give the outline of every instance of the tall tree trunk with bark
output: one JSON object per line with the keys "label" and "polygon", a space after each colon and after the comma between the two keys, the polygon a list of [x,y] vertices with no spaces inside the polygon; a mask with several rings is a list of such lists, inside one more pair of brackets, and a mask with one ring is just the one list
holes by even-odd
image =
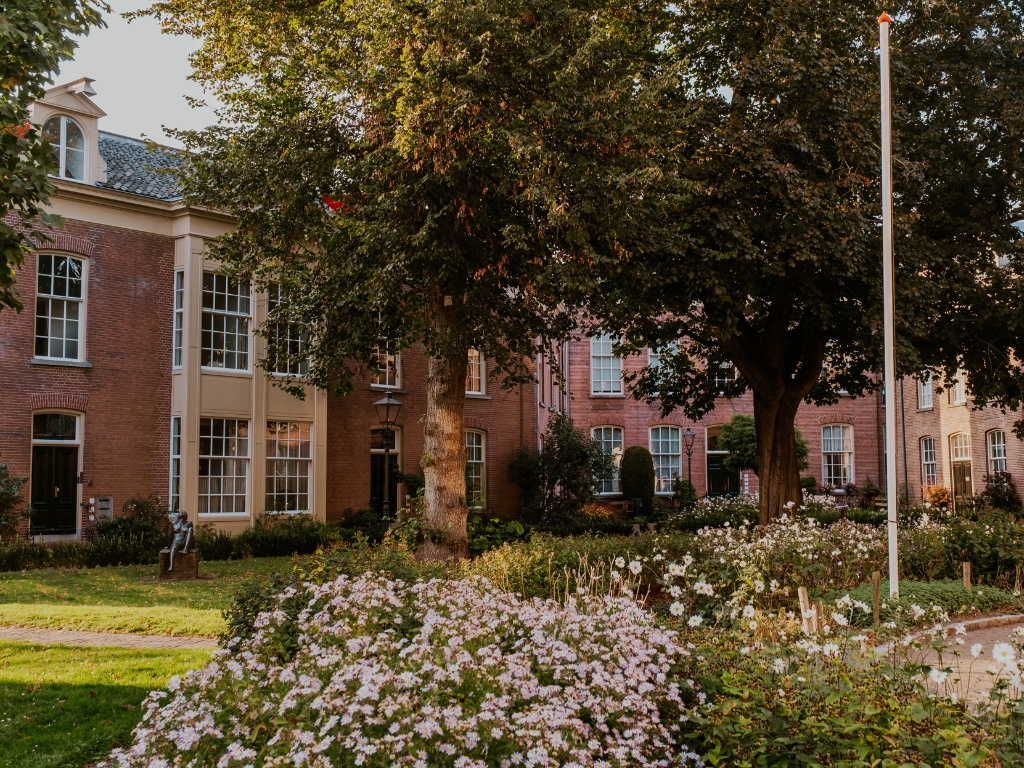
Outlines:
{"label": "tall tree trunk with bark", "polygon": [[757,438],[760,511],[760,524],[765,525],[788,511],[787,504],[799,505],[802,499],[795,436],[795,417],[803,396],[788,390],[766,395],[755,391],[753,395],[755,428]]}
{"label": "tall tree trunk with bark", "polygon": [[425,506],[422,523],[422,540],[416,552],[420,560],[445,560],[468,557],[466,481],[465,475],[466,455],[464,428],[465,382],[468,350],[460,341],[457,311],[450,307],[436,310],[434,329],[442,351],[429,356],[426,383],[426,416],[424,430],[424,452],[421,462],[425,480]]}

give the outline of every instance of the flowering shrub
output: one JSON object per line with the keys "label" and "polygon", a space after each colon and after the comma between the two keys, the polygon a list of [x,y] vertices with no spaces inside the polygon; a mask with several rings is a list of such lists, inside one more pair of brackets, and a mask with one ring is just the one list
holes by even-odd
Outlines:
{"label": "flowering shrub", "polygon": [[744,525],[752,526],[758,523],[760,514],[758,495],[750,495],[707,497],[699,500],[695,505],[675,512],[669,517],[668,525],[677,529],[694,532],[707,527],[722,527],[728,524],[733,527]]}
{"label": "flowering shrub", "polygon": [[566,601],[528,600],[497,590],[482,578],[406,583],[370,573],[355,579],[341,577],[329,583],[284,590],[282,602],[300,595],[307,605],[298,617],[299,649],[290,661],[278,662],[276,633],[290,622],[280,610],[260,615],[251,640],[233,640],[207,667],[170,682],[170,691],[151,694],[130,748],[115,751],[104,765],[122,768],[172,766],[445,766],[680,766],[700,762],[680,739],[686,722],[698,712],[694,687],[677,683],[672,671],[690,655],[675,632],[660,627],[632,599],[586,595]]}

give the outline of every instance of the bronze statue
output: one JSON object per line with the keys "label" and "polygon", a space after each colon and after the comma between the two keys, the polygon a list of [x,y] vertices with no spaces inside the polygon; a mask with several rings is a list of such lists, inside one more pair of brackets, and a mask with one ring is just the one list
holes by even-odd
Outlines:
{"label": "bronze statue", "polygon": [[169,514],[172,531],[172,539],[169,558],[168,571],[173,571],[174,565],[174,556],[176,551],[185,554],[189,552],[192,544],[193,530],[193,525],[184,511],[174,511]]}

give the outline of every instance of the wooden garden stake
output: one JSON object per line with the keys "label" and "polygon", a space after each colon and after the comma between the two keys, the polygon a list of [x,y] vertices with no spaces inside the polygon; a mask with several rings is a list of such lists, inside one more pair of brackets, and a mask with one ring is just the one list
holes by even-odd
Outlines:
{"label": "wooden garden stake", "polygon": [[971,563],[966,561],[962,563],[963,571],[963,583],[965,591],[969,592],[971,589]]}
{"label": "wooden garden stake", "polygon": [[805,633],[810,634],[816,630],[812,623],[811,612],[811,608],[806,587],[800,585],[798,592],[802,623],[802,628]]}
{"label": "wooden garden stake", "polygon": [[873,621],[876,626],[880,623],[880,579],[881,575],[879,571],[874,571],[871,576],[873,601]]}

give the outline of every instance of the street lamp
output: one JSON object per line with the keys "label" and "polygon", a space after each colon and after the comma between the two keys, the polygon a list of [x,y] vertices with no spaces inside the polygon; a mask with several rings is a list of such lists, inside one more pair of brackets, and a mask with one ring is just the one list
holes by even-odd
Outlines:
{"label": "street lamp", "polygon": [[688,426],[686,430],[682,435],[686,450],[688,474],[688,481],[692,486],[692,461],[693,447],[696,435]]}
{"label": "street lamp", "polygon": [[395,432],[394,429],[402,403],[393,398],[389,391],[386,396],[374,404],[378,417],[379,422],[383,425],[382,436],[384,456],[384,474],[383,507],[382,518],[387,519],[390,514],[389,483],[389,452]]}

